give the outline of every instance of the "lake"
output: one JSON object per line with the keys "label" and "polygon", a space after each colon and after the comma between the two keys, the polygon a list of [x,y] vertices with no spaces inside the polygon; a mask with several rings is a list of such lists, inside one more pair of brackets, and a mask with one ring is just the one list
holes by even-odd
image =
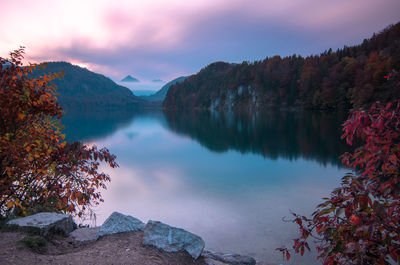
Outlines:
{"label": "lake", "polygon": [[205,240],[207,249],[216,251],[231,252],[253,256],[258,260],[272,264],[321,264],[315,261],[315,252],[304,257],[296,256],[288,263],[282,257],[275,249],[283,245],[292,246],[292,239],[298,235],[296,225],[282,221],[283,216],[290,218],[290,211],[306,215],[312,214],[316,207],[340,182],[341,177],[349,170],[341,166],[339,156],[349,148],[340,140],[341,125],[346,116],[337,113],[276,111],[255,114],[245,113],[240,114],[211,112],[176,113],[158,111],[148,112],[128,110],[111,111],[70,111],[63,119],[68,140],[80,140],[86,143],[108,148],[116,157],[120,167],[116,169],[101,168],[113,178],[103,196],[105,202],[96,209],[96,223],[101,224],[114,211],[134,216],[145,222],[150,219],[164,222],[173,226],[180,227],[199,235]]}

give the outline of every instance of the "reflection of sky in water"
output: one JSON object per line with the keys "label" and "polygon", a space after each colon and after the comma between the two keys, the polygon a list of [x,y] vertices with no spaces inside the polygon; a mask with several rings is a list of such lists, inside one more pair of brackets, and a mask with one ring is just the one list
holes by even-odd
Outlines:
{"label": "reflection of sky in water", "polygon": [[[275,263],[282,263],[282,255],[274,250],[284,244],[291,246],[292,240],[297,234],[297,227],[289,223],[282,222],[282,217],[289,216],[289,210],[304,214],[310,214],[323,196],[327,196],[332,189],[340,183],[340,177],[347,171],[330,165],[324,166],[316,162],[302,159],[291,161],[280,158],[272,160],[251,153],[243,154],[236,151],[221,153],[211,152],[187,137],[177,135],[164,128],[156,117],[144,116],[135,119],[130,125],[120,129],[110,136],[94,141],[98,146],[106,146],[116,155],[120,168],[115,170],[103,169],[112,176],[112,181],[103,195],[105,201],[97,210],[97,223],[101,224],[114,210],[137,217],[145,222],[150,219],[162,221],[174,226],[181,227],[200,235],[206,242],[206,248],[221,251],[230,251],[254,256],[258,259]],[[310,256],[302,258],[295,257],[292,264],[317,264]]]}

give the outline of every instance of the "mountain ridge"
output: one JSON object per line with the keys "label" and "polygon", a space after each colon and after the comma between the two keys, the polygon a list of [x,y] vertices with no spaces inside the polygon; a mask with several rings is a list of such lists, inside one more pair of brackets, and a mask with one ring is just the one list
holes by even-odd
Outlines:
{"label": "mountain ridge", "polygon": [[67,62],[45,62],[40,64],[45,68],[39,67],[33,72],[33,76],[37,77],[46,73],[64,73],[63,77],[59,79],[56,79],[52,82],[57,86],[58,102],[64,109],[76,108],[115,107],[137,107],[141,108],[146,107],[151,107],[152,104],[136,96],[127,88],[119,85],[106,76],[91,71],[85,68],[80,67]]}
{"label": "mountain ridge", "polygon": [[213,63],[204,68],[181,83],[175,85],[170,88],[163,103],[163,109],[200,109],[231,110],[240,109],[253,110],[267,108],[341,109],[347,109],[355,107],[366,107],[376,101],[387,102],[393,99],[400,98],[400,89],[398,85],[400,80],[400,23],[388,27],[379,33],[374,35],[359,45],[339,49],[335,52],[330,49],[321,54],[304,57],[296,55],[285,57],[276,56],[252,63],[246,62],[235,64],[220,62]]}

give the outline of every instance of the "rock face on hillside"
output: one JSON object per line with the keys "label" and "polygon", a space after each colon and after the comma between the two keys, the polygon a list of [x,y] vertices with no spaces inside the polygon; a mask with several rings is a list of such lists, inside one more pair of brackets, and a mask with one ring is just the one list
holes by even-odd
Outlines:
{"label": "rock face on hillside", "polygon": [[19,227],[23,229],[34,229],[38,231],[41,235],[46,236],[51,233],[58,233],[60,232],[66,234],[66,235],[73,231],[76,227],[76,225],[73,220],[71,215],[43,212],[45,213],[38,213],[34,215],[29,216],[12,220],[7,223],[9,225],[14,225]]}
{"label": "rock face on hillside", "polygon": [[143,243],[145,245],[151,245],[161,249],[168,252],[174,252],[184,250],[190,254],[195,260],[201,255],[205,245],[204,239],[183,229],[172,227],[168,225],[158,221],[149,221],[146,225],[144,230]]}
{"label": "rock face on hillside", "polygon": [[98,237],[102,237],[102,236],[125,232],[136,231],[142,231],[145,227],[144,223],[137,219],[131,216],[125,215],[122,214],[117,212],[113,212],[106,220],[101,227],[98,233],[97,232]]}

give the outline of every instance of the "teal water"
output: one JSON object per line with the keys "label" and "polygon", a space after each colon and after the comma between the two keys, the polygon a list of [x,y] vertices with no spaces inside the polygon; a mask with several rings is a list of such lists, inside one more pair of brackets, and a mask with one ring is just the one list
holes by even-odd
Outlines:
{"label": "teal water", "polygon": [[252,256],[269,264],[318,264],[313,253],[302,257],[295,257],[291,262],[287,263],[275,249],[285,244],[290,246],[297,235],[297,226],[282,221],[282,217],[290,217],[290,211],[306,215],[312,213],[322,197],[326,197],[334,187],[338,186],[341,178],[348,170],[342,167],[338,157],[348,149],[340,139],[341,130],[340,126],[345,116],[331,113],[309,112],[271,112],[255,114],[212,113],[206,112],[183,113],[141,112],[129,110],[112,111],[83,111],[69,112],[63,119],[68,140],[80,140],[86,143],[109,148],[117,157],[119,168],[114,170],[104,167],[103,170],[111,175],[112,181],[103,195],[105,202],[96,209],[97,225],[101,224],[114,210],[134,216],[145,222],[150,219],[163,221],[171,225],[183,228],[199,235],[205,240],[207,249],[225,252],[234,252]]}

